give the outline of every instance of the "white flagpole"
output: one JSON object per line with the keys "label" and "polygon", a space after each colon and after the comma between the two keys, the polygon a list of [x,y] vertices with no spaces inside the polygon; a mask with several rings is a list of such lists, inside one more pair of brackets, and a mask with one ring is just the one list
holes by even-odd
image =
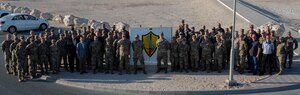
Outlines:
{"label": "white flagpole", "polygon": [[233,24],[232,31],[231,46],[230,61],[230,62],[229,77],[227,81],[228,85],[231,86],[236,86],[237,84],[238,83],[234,80],[233,76],[234,62],[234,58],[232,57],[236,57],[232,54],[234,53],[234,48],[233,50],[234,44],[234,35],[235,29],[236,25],[235,27],[236,17],[236,0],[234,0],[233,9]]}

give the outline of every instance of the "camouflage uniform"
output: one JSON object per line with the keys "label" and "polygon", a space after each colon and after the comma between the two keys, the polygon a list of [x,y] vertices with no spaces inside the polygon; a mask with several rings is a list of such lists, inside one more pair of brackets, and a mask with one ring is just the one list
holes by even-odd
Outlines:
{"label": "camouflage uniform", "polygon": [[[114,52],[113,56],[114,54],[114,59],[120,59],[119,54],[117,49],[118,41],[121,39],[115,39],[113,43],[113,47],[114,49],[113,54]],[[118,70],[119,64],[120,64],[119,60],[114,60],[114,64],[115,66],[114,65],[115,68],[113,69]]]}
{"label": "camouflage uniform", "polygon": [[[294,49],[296,49],[298,47],[298,43],[297,40],[292,37],[286,37],[286,60],[285,58],[286,61],[284,62],[287,63],[287,60],[290,60],[288,61],[289,65],[289,67],[290,69],[293,61],[293,56],[294,52],[293,54]],[[294,44],[295,44],[295,48],[294,48]],[[286,64],[284,66],[285,68],[286,66]]]}
{"label": "camouflage uniform", "polygon": [[[158,39],[156,43],[157,49],[158,50],[157,53],[157,74],[160,70],[160,69],[164,68],[165,69],[165,73],[167,73],[168,63],[168,56],[169,42],[165,39]],[[164,65],[162,67],[161,65],[161,61],[163,60]]]}
{"label": "camouflage uniform", "polygon": [[33,78],[36,76],[37,68],[37,64],[39,63],[38,60],[38,46],[33,42],[32,42],[26,46],[26,48],[28,56],[28,63],[29,69],[28,67],[30,77]]}
{"label": "camouflage uniform", "polygon": [[215,44],[215,56],[216,62],[215,62],[217,66],[218,72],[221,72],[223,64],[221,63],[225,62],[222,60],[227,57],[224,57],[227,55],[223,55],[224,52],[226,48],[225,49],[225,45],[224,41],[217,41]]}
{"label": "camouflage uniform", "polygon": [[198,41],[197,40],[195,41],[190,42],[191,49],[190,51],[190,55],[191,65],[194,72],[199,66],[199,55],[200,45]]}
{"label": "camouflage uniform", "polygon": [[278,59],[279,65],[279,73],[277,74],[281,74],[283,71],[284,65],[283,67],[284,63],[284,60],[286,52],[285,47],[285,43],[281,42],[283,43],[278,44],[277,46],[276,55]]}
{"label": "camouflage uniform", "polygon": [[177,71],[179,68],[179,53],[178,48],[179,44],[176,42],[172,42],[170,45],[170,55],[171,67],[172,71]]}
{"label": "camouflage uniform", "polygon": [[59,58],[60,52],[59,47],[56,45],[51,45],[50,48],[50,59],[51,57],[50,61],[51,59],[52,70],[54,74],[57,73],[58,73],[59,67],[58,66],[60,62],[59,63]]}
{"label": "camouflage uniform", "polygon": [[135,72],[134,72],[136,75],[138,68],[137,62],[139,61],[141,65],[142,70],[143,68],[144,73],[146,73],[145,68],[144,60],[143,51],[144,48],[143,47],[144,45],[142,41],[140,40],[136,41],[133,41],[132,44],[133,52],[133,56],[134,66]]}
{"label": "camouflage uniform", "polygon": [[[204,36],[204,38],[205,40],[201,42],[202,54],[202,58],[200,59],[203,59],[202,65],[201,67],[205,67],[207,72],[210,72],[211,70],[210,66],[211,68],[211,59],[212,59],[211,55],[212,51],[211,47],[213,46],[212,42],[209,40],[208,36]],[[204,68],[202,69],[205,70]]]}
{"label": "camouflage uniform", "polygon": [[[65,49],[67,49],[66,45],[67,45],[66,41],[64,38],[62,39],[57,40],[57,45],[59,48],[60,53],[59,58],[59,63],[58,68],[60,68],[62,60],[63,60],[64,69],[67,70],[68,70],[67,55],[67,50]],[[59,72],[59,69],[58,70]]]}
{"label": "camouflage uniform", "polygon": [[22,44],[17,44],[22,47],[20,47],[16,49],[16,58],[18,59],[17,62],[18,77],[19,81],[23,81],[25,77],[25,73],[27,70],[26,71],[27,63],[27,52],[25,48],[25,44],[23,43],[24,44],[20,43]]}
{"label": "camouflage uniform", "polygon": [[48,67],[49,61],[48,56],[50,52],[50,47],[45,43],[40,43],[39,46],[38,50],[40,63],[41,71],[42,73],[46,73],[47,75],[48,71]]}
{"label": "camouflage uniform", "polygon": [[187,73],[188,71],[188,53],[190,49],[189,45],[185,42],[185,44],[181,43],[179,44],[178,49],[179,53],[180,67],[180,71],[181,73],[184,68]]}
{"label": "camouflage uniform", "polygon": [[[99,65],[101,59],[103,58],[100,58],[102,54],[102,50],[101,49],[102,45],[99,41],[95,42],[97,41],[93,41],[93,43],[92,41],[89,47],[89,48],[91,52],[91,62],[93,66],[94,64],[93,71],[95,73],[96,73],[97,67],[99,67],[100,63]],[[98,68],[99,69],[101,68]]]}
{"label": "camouflage uniform", "polygon": [[11,64],[11,58],[12,60],[11,56],[12,57],[10,50],[10,46],[13,42],[13,40],[6,40],[2,42],[2,50],[4,53],[4,57],[6,64],[5,62],[5,67],[7,71],[8,74],[10,72]]}
{"label": "camouflage uniform", "polygon": [[240,59],[239,65],[240,69],[239,67],[240,73],[244,73],[245,57],[246,59],[247,51],[248,48],[246,42],[244,40],[240,40],[239,43],[239,61]]}
{"label": "camouflage uniform", "polygon": [[[225,50],[224,54],[224,58],[223,61],[227,64],[229,64],[230,60],[230,56],[231,46],[231,40],[232,36],[231,32],[226,32],[224,36],[224,41],[225,39],[224,43],[225,45],[224,49],[225,47],[224,52]],[[223,68],[225,68],[224,66]]]}
{"label": "camouflage uniform", "polygon": [[113,75],[113,70],[115,65],[114,64],[114,56],[115,48],[113,47],[113,43],[114,39],[112,38],[106,38],[105,53],[106,68],[107,71],[105,72],[109,72],[110,71]]}
{"label": "camouflage uniform", "polygon": [[12,60],[12,64],[11,62],[13,73],[15,75],[17,75],[17,59],[18,61],[16,54],[17,46],[19,42],[20,41],[15,42],[17,41],[13,42],[10,46],[10,50],[12,57],[11,56]]}
{"label": "camouflage uniform", "polygon": [[129,61],[130,49],[130,45],[131,41],[130,43],[129,39],[122,39],[118,41],[118,50],[120,59],[118,60],[120,60],[119,69],[119,73],[122,74],[123,65],[125,65],[126,73],[130,74],[128,73],[130,73]]}

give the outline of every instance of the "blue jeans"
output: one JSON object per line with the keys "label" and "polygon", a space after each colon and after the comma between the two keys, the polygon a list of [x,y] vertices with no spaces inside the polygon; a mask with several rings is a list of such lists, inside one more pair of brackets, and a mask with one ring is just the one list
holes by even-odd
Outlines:
{"label": "blue jeans", "polygon": [[251,68],[250,70],[254,73],[252,74],[257,74],[258,68],[258,63],[257,65],[258,62],[256,56],[252,56],[250,57],[251,59],[250,63],[251,61],[250,65],[251,63],[250,67],[251,65],[250,69]]}

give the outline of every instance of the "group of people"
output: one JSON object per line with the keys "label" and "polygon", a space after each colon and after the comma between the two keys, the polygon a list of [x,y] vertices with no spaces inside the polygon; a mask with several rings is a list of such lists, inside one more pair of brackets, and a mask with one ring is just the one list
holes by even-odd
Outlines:
{"label": "group of people", "polygon": [[[145,74],[147,74],[145,67],[143,52],[144,50],[144,43],[140,39],[139,35],[134,35],[134,41],[129,41],[129,32],[124,28],[120,31],[116,30],[114,25],[111,30],[105,28],[96,30],[89,26],[76,30],[73,26],[70,31],[63,32],[59,30],[57,34],[52,30],[44,30],[46,31],[36,36],[32,30],[26,39],[24,35],[19,36],[16,34],[12,35],[8,34],[7,39],[2,42],[2,47],[5,57],[5,66],[8,74],[18,75],[19,82],[23,82],[25,80],[25,76],[29,76],[32,79],[37,77],[37,75],[49,74],[50,70],[54,74],[58,74],[63,67],[65,71],[76,72],[74,71],[80,72],[80,74],[88,73],[87,70],[91,70],[95,75],[97,72],[114,74],[116,70],[121,76],[124,70],[128,74],[130,74],[132,70],[129,64],[131,56],[134,62],[133,69],[135,75],[140,70]],[[246,66],[250,73],[257,74],[260,70],[259,74],[263,75],[266,67],[269,67],[270,73],[271,75],[274,70],[280,74],[282,73],[287,59],[289,59],[289,68],[291,68],[293,52],[297,47],[297,41],[293,38],[289,31],[289,36],[279,38],[274,35],[274,31],[271,31],[269,27],[265,30],[259,30],[255,31],[253,25],[251,25],[249,30],[245,32],[243,28],[241,31],[236,31],[234,37],[232,37],[232,27],[223,29],[220,23],[216,29],[214,26],[210,32],[205,26],[197,32],[194,27],[189,27],[183,19],[171,40],[171,41],[166,40],[163,33],[159,34],[159,38],[156,43],[157,49],[157,73],[163,70],[167,73],[170,67],[171,72],[187,72],[207,71],[208,73],[212,71],[218,71],[219,73],[227,67],[230,61],[231,39],[234,39],[234,55],[235,69],[242,73],[243,73]],[[130,56],[130,51],[131,47],[134,55]],[[167,65],[170,60],[171,66]]]}

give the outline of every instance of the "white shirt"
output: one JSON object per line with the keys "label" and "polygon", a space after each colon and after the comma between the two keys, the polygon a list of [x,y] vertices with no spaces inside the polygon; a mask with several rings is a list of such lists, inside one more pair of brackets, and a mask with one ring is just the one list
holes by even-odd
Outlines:
{"label": "white shirt", "polygon": [[263,50],[263,54],[271,54],[273,52],[274,48],[274,44],[270,41],[269,42],[265,41],[266,42],[263,42],[262,48]]}

